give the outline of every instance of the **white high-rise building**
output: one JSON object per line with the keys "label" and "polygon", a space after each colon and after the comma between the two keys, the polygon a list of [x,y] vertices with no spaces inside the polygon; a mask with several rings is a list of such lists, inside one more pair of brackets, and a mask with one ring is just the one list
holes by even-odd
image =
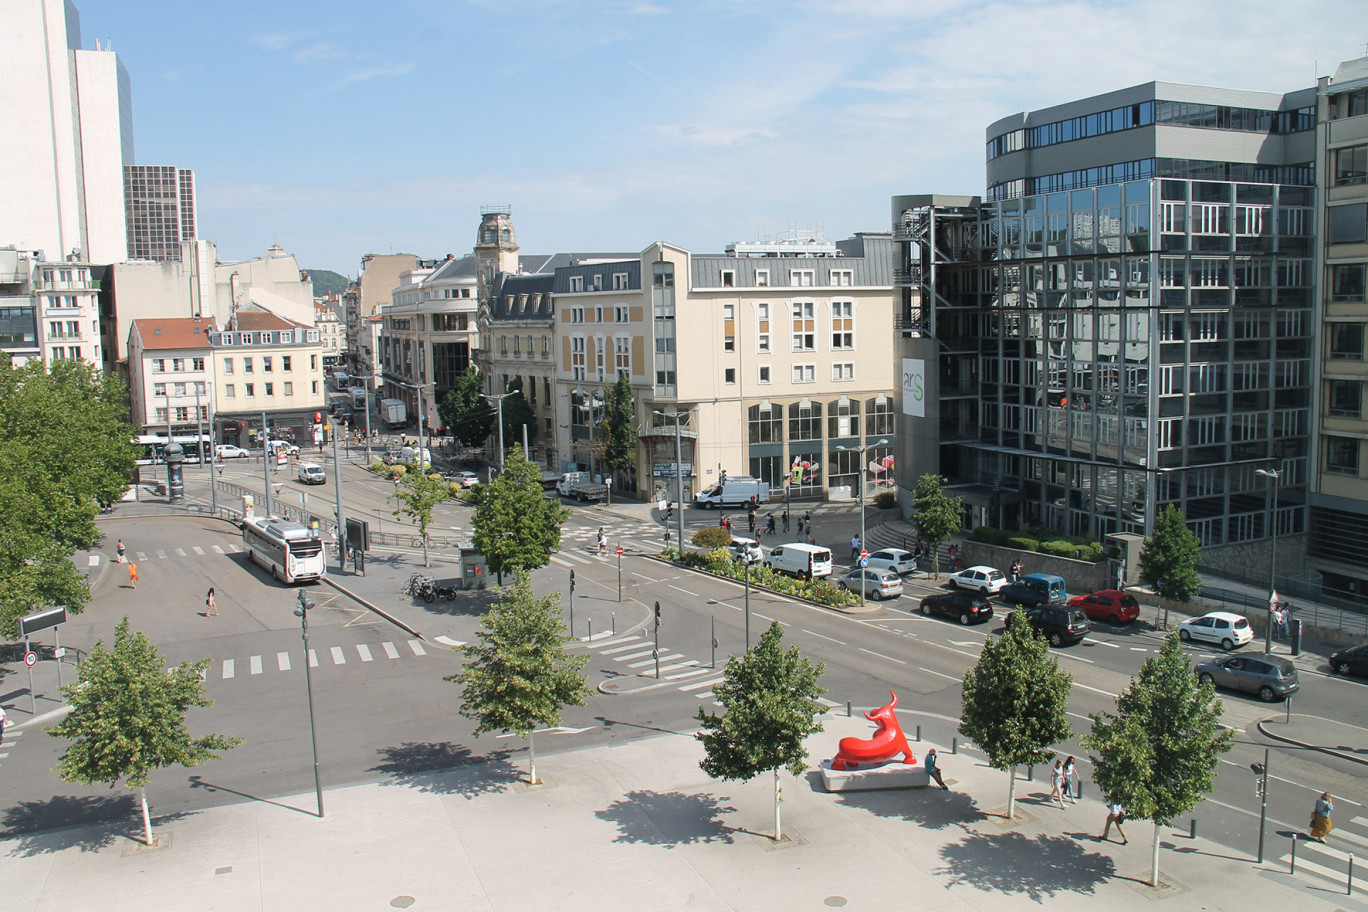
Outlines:
{"label": "white high-rise building", "polygon": [[4,0],[0,46],[0,146],[0,243],[42,252],[46,260],[59,261],[75,252],[80,262],[113,263],[127,258],[127,236],[123,196],[123,166],[134,162],[130,77],[113,51],[81,49],[79,13],[69,0]]}

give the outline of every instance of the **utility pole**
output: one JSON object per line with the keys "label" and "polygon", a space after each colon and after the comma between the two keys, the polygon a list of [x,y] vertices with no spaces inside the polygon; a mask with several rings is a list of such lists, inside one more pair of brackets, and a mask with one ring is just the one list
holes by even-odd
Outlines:
{"label": "utility pole", "polygon": [[683,523],[684,506],[683,501],[682,472],[682,448],[680,426],[680,419],[694,411],[691,409],[685,412],[676,411],[670,414],[655,409],[654,414],[673,420],[675,427],[676,459],[675,471],[676,479],[676,489],[677,547],[681,556],[684,552]]}
{"label": "utility pole", "polygon": [[[836,449],[842,451],[857,451],[859,460],[858,470],[860,518],[860,547],[862,551],[866,549],[865,539],[866,535],[865,516],[865,492],[866,488],[865,479],[866,470],[865,463],[867,451],[872,447],[884,446],[889,443],[887,438],[882,439],[857,447],[836,446]],[[862,573],[860,584],[860,607],[865,606],[867,580]],[[863,568],[865,559],[857,555],[857,568]]]}
{"label": "utility pole", "polygon": [[265,515],[269,519],[272,507],[270,472],[270,455],[269,438],[267,432],[267,417],[264,410],[261,414],[262,420],[262,429],[261,434],[263,457],[263,475],[265,506]]}
{"label": "utility pole", "polygon": [[335,418],[332,427],[332,442],[334,469],[335,507],[337,526],[337,539],[339,551],[339,569],[346,569],[347,537],[343,503],[342,482],[340,471],[340,461],[337,428]]}
{"label": "utility pole", "polygon": [[[502,411],[502,404],[504,399],[513,394],[512,392],[506,392],[502,394],[480,394],[482,398],[495,402],[497,411],[498,441],[499,454],[498,463],[501,474],[504,466],[504,441]],[[524,458],[527,458],[526,448],[524,440]]]}

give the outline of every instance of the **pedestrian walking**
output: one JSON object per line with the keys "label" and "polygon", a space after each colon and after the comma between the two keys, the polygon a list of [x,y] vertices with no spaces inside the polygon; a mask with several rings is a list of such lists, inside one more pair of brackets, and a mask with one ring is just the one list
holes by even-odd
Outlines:
{"label": "pedestrian walking", "polygon": [[597,551],[600,556],[606,554],[607,548],[607,540],[605,531],[603,527],[599,527],[597,534]]}
{"label": "pedestrian walking", "polygon": [[3,741],[4,732],[7,721],[7,716],[2,706],[0,706],[0,742]]}
{"label": "pedestrian walking", "polygon": [[799,536],[800,540],[804,538],[804,522],[802,518],[797,519],[797,535]]}
{"label": "pedestrian walking", "polygon": [[930,778],[934,780],[943,790],[948,790],[948,786],[944,783],[940,769],[937,762],[937,753],[935,749],[931,747],[926,755],[924,762],[925,768]]}
{"label": "pedestrian walking", "polygon": [[118,562],[123,563],[125,559],[125,547],[121,537],[117,542],[116,549]]}
{"label": "pedestrian walking", "polygon": [[1122,826],[1126,819],[1126,812],[1121,804],[1113,800],[1107,806],[1108,814],[1103,834],[1100,838],[1104,841],[1108,840],[1111,827],[1115,825],[1123,845],[1127,844],[1128,840]]}
{"label": "pedestrian walking", "polygon": [[786,508],[782,514],[781,521],[782,519],[782,526],[783,532],[787,535],[790,531],[790,517]]}
{"label": "pedestrian walking", "polygon": [[748,526],[750,534],[754,536],[756,529],[756,517],[754,512],[748,512]]}
{"label": "pedestrian walking", "polygon": [[206,600],[206,608],[205,617],[218,617],[219,613],[216,604],[214,587],[210,587],[207,593]]}
{"label": "pedestrian walking", "polygon": [[728,518],[724,517],[722,525],[724,530],[730,535],[732,530],[732,521]]}
{"label": "pedestrian walking", "polygon": [[718,524],[719,528],[726,529],[728,520],[725,514],[720,514]]}
{"label": "pedestrian walking", "polygon": [[130,562],[128,564],[130,583],[131,588],[135,589],[137,588],[138,574],[137,564]]}
{"label": "pedestrian walking", "polygon": [[809,511],[805,511],[803,517],[803,521],[805,525],[809,528],[811,527],[811,516]]}
{"label": "pedestrian walking", "polygon": [[1076,803],[1075,788],[1077,777],[1077,773],[1074,756],[1068,756],[1063,763],[1062,772],[1064,780],[1064,797],[1071,803]]}
{"label": "pedestrian walking", "polygon": [[1323,792],[1316,802],[1310,820],[1310,838],[1322,843],[1326,842],[1325,837],[1333,830],[1333,822],[1331,818],[1333,811],[1333,804],[1329,792]]}
{"label": "pedestrian walking", "polygon": [[852,535],[851,542],[851,557],[852,561],[858,558],[862,547],[860,539],[858,535]]}
{"label": "pedestrian walking", "polygon": [[766,523],[766,534],[773,536],[776,529],[776,521],[774,516],[772,513],[768,513]]}
{"label": "pedestrian walking", "polygon": [[1051,774],[1051,791],[1050,798],[1058,802],[1061,809],[1065,807],[1062,791],[1063,782],[1062,761],[1056,758]]}
{"label": "pedestrian walking", "polygon": [[1282,638],[1286,639],[1290,639],[1290,633],[1291,607],[1289,603],[1283,602],[1279,614],[1279,618]]}

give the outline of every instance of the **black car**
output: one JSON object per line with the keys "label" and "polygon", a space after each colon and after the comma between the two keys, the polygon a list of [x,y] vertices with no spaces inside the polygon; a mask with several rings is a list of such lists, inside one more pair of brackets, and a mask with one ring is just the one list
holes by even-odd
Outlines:
{"label": "black car", "polygon": [[1351,675],[1368,676],[1368,644],[1336,651],[1330,658],[1329,663],[1333,672],[1342,675]]}
{"label": "black car", "polygon": [[[1077,643],[1083,639],[1091,630],[1091,624],[1085,613],[1080,609],[1057,603],[1023,609],[1027,620],[1033,628],[1044,635],[1052,646]],[[1007,616],[1009,624],[1014,611]]]}
{"label": "black car", "polygon": [[993,613],[991,603],[982,595],[959,592],[951,592],[929,596],[921,600],[920,607],[922,614],[927,616],[938,615],[957,619],[963,625],[985,621],[991,618]]}

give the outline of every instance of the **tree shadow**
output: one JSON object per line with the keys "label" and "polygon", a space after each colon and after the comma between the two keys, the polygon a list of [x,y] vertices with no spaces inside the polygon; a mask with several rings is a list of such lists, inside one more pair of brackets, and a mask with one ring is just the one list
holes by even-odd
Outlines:
{"label": "tree shadow", "polygon": [[970,834],[960,841],[943,846],[939,853],[946,864],[932,873],[949,876],[951,886],[967,886],[984,891],[1012,895],[1022,895],[1037,903],[1061,893],[1094,894],[1098,885],[1116,876],[1115,861],[1109,856],[1087,850],[1073,837],[1042,834],[1027,836],[1017,832],[1005,832],[998,834]]}
{"label": "tree shadow", "polygon": [[718,817],[735,811],[734,807],[721,804],[722,799],[710,794],[693,794],[639,790],[630,792],[606,808],[595,813],[596,817],[616,824],[619,833],[614,842],[663,846],[667,848],[678,846],[719,842],[730,843],[734,841],[734,829],[725,825]]}
{"label": "tree shadow", "polygon": [[449,742],[406,742],[400,745],[380,748],[381,762],[369,770],[390,777],[382,784],[407,786],[431,794],[456,795],[468,798],[502,791],[524,777],[524,770],[510,759],[514,751],[498,750],[485,755],[477,755],[467,747]]}
{"label": "tree shadow", "polygon": [[481,616],[489,610],[500,595],[498,589],[459,590],[454,600],[438,599],[429,604],[417,599],[413,601],[414,606],[422,609],[430,615],[445,616]]}
{"label": "tree shadow", "polygon": [[[96,852],[123,839],[141,842],[140,813],[136,796],[131,793],[106,796],[57,796],[45,800],[20,802],[6,811],[0,827],[0,836],[11,837],[10,856],[29,857],[75,849],[82,852]],[[154,838],[158,827],[187,816],[190,812],[177,812],[153,817]]]}
{"label": "tree shadow", "polygon": [[[977,807],[975,800],[970,795],[955,790],[953,784],[949,792],[936,787],[832,792],[841,804],[880,816],[904,820],[928,830],[940,830],[954,826],[961,826],[986,819],[987,815]],[[814,792],[825,792],[820,771],[809,771],[806,777]]]}

